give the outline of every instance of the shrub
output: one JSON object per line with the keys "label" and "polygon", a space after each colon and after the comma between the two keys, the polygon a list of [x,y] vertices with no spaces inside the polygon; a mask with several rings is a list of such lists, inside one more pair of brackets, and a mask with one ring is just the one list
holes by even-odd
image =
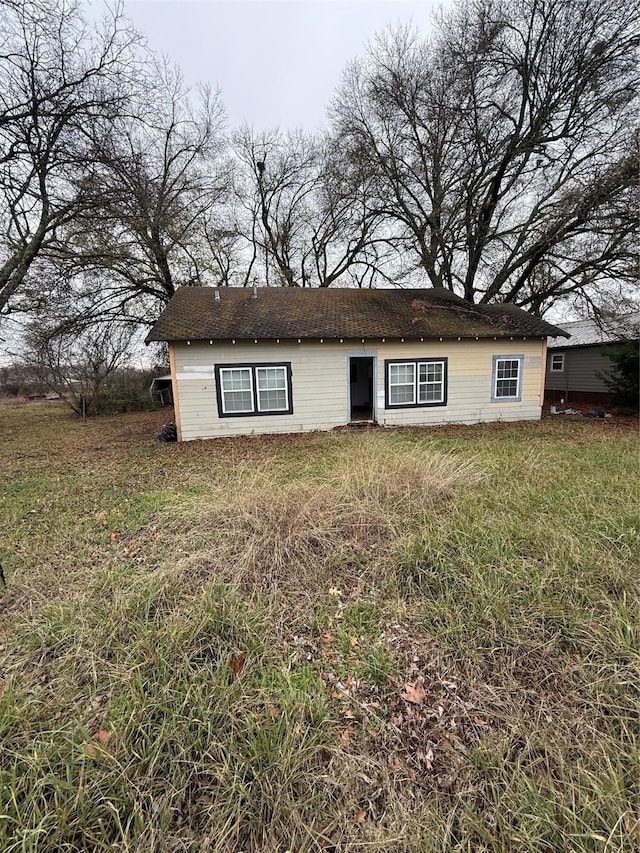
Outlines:
{"label": "shrub", "polygon": [[612,368],[609,374],[603,377],[611,392],[614,403],[624,409],[637,413],[640,409],[640,380],[639,371],[640,365],[638,341],[628,341],[608,354],[612,364]]}

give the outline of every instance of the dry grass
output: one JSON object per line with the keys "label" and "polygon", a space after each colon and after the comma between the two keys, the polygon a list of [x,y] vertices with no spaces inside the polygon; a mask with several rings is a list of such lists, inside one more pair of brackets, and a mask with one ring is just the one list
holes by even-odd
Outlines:
{"label": "dry grass", "polygon": [[569,851],[632,853],[640,849],[640,725],[639,502],[637,425],[574,420],[360,434],[339,433],[239,439],[175,446],[155,444],[162,413],[75,422],[56,406],[0,408],[7,435],[0,458],[0,554],[10,586],[0,597],[0,849],[9,853],[96,851],[256,853],[388,851],[502,853]]}
{"label": "dry grass", "polygon": [[345,451],[325,470],[316,470],[312,478],[283,480],[270,464],[237,467],[229,493],[203,499],[195,515],[191,506],[185,525],[192,528],[187,547],[193,553],[185,570],[218,576],[241,587],[266,591],[275,587],[284,592],[303,589],[309,595],[369,571],[374,577],[389,571],[393,554],[403,540],[413,535],[425,515],[440,514],[458,491],[470,488],[480,480],[478,465],[445,453],[394,444],[380,434],[354,436]]}

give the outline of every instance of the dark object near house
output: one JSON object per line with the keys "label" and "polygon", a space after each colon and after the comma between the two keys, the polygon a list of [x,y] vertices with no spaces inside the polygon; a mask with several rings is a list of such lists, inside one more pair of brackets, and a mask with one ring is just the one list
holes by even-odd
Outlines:
{"label": "dark object near house", "polygon": [[598,411],[592,410],[594,411],[587,411],[583,412],[583,416],[591,418],[604,418],[606,414],[602,411]]}
{"label": "dark object near house", "polygon": [[160,432],[157,437],[158,441],[166,443],[173,442],[177,442],[177,429],[175,423],[167,423],[169,424],[164,424]]}
{"label": "dark object near house", "polygon": [[4,587],[7,587],[7,583],[3,568],[1,562],[0,564],[0,584],[1,582]]}

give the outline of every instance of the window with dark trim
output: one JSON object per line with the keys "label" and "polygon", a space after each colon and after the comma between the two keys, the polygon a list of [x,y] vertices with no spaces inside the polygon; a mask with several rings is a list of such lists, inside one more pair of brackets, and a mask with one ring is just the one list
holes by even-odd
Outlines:
{"label": "window with dark trim", "polygon": [[437,359],[385,360],[385,409],[439,406],[447,405],[447,357]]}
{"label": "window with dark trim", "polygon": [[524,355],[493,356],[492,385],[491,402],[521,402],[522,377],[524,360]]}
{"label": "window with dark trim", "polygon": [[553,353],[550,357],[550,372],[564,372],[564,353]]}
{"label": "window with dark trim", "polygon": [[233,417],[290,414],[293,412],[292,401],[291,363],[265,363],[263,364],[228,364],[215,366],[215,373],[218,411],[219,417]]}

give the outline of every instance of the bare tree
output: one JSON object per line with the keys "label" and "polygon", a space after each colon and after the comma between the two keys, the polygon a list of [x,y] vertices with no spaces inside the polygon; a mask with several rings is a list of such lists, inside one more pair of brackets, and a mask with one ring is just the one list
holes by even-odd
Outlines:
{"label": "bare tree", "polygon": [[229,166],[224,158],[224,115],[219,95],[203,87],[194,104],[178,71],[163,64],[150,65],[144,99],[130,104],[130,115],[117,118],[108,137],[102,140],[89,176],[96,204],[85,216],[77,217],[68,231],[66,245],[60,248],[59,261],[66,261],[68,271],[81,273],[89,290],[99,290],[101,307],[126,313],[128,304],[144,319],[156,312],[159,304],[167,302],[179,286],[212,283],[219,277],[216,261],[211,252],[211,243],[216,244],[215,214],[227,194]]}
{"label": "bare tree", "polygon": [[0,0],[0,251],[0,311],[9,309],[36,258],[56,241],[60,229],[94,202],[85,180],[86,163],[92,159],[96,139],[109,128],[127,100],[130,78],[136,71],[135,35],[124,22],[119,5],[98,28],[91,29],[86,26],[76,3],[65,0]]}
{"label": "bare tree", "polygon": [[236,134],[234,142],[237,155],[244,168],[245,183],[240,188],[240,198],[248,215],[248,226],[244,234],[256,247],[257,254],[262,256],[266,284],[281,284],[287,286],[304,286],[304,271],[301,255],[307,234],[307,225],[318,179],[318,154],[315,140],[300,133],[283,135],[278,130],[256,134],[246,126]]}
{"label": "bare tree", "polygon": [[88,323],[84,317],[59,321],[46,317],[38,317],[29,326],[26,337],[26,350],[24,358],[29,364],[34,380],[58,394],[80,417],[86,417],[96,409],[109,381],[130,359],[137,331],[131,324],[105,323]]}
{"label": "bare tree", "polygon": [[578,292],[588,293],[612,278],[631,280],[635,269],[632,240],[637,224],[633,193],[638,171],[637,104],[638,0],[461,0],[451,12],[441,15],[434,38],[425,41],[406,28],[388,32],[374,44],[366,58],[350,66],[333,106],[336,138],[352,167],[368,175],[370,201],[388,221],[391,241],[413,258],[413,267],[434,286],[450,287],[472,302],[509,300],[540,313],[556,300]]}
{"label": "bare tree", "polygon": [[237,222],[237,231],[242,234],[251,250],[245,284],[258,275],[254,271],[260,266],[266,284],[305,287],[313,286],[326,287],[339,281],[362,283],[367,275],[374,280],[381,270],[375,262],[382,252],[382,241],[375,234],[380,215],[370,209],[360,183],[342,174],[340,153],[331,141],[297,132],[284,134],[276,130],[256,134],[246,127],[235,135],[235,148],[242,167],[237,185],[238,197],[245,216]]}

